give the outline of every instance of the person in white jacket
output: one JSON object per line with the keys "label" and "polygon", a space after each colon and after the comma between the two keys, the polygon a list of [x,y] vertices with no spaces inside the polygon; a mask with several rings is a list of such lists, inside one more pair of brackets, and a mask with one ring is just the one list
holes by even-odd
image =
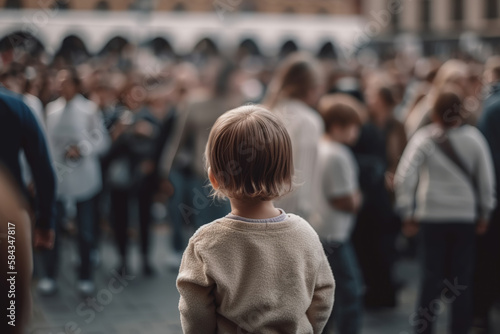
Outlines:
{"label": "person in white jacket", "polygon": [[[97,107],[94,103],[79,94],[80,81],[75,70],[62,70],[57,77],[60,88],[61,97],[47,105],[47,136],[54,166],[57,176],[57,196],[58,226],[64,216],[64,201],[70,201],[76,203],[76,220],[78,227],[78,233],[79,253],[81,261],[78,288],[82,294],[93,293],[94,287],[92,280],[90,258],[95,236],[96,212],[96,197],[102,188],[102,179],[99,158],[108,148],[110,141]],[[45,257],[45,265],[46,277],[39,282],[39,288],[42,293],[49,294],[55,292],[59,247],[57,232],[55,246]]]}
{"label": "person in white jacket", "polygon": [[484,137],[476,128],[464,124],[461,92],[455,87],[449,86],[439,93],[432,107],[433,124],[424,127],[415,133],[404,152],[395,175],[396,201],[404,220],[403,232],[409,236],[415,235],[419,231],[422,244],[422,283],[417,311],[412,316],[411,321],[417,333],[433,333],[432,328],[440,309],[435,303],[451,303],[451,334],[467,334],[470,327],[472,312],[472,284],[474,264],[475,240],[475,232],[481,234],[486,231],[488,218],[495,205],[495,180],[491,155]]}

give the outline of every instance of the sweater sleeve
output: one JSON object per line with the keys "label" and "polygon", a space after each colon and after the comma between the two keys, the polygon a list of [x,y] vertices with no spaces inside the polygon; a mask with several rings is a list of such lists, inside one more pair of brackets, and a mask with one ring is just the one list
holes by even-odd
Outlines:
{"label": "sweater sleeve", "polygon": [[307,316],[313,328],[313,333],[322,333],[323,330],[331,314],[334,302],[335,283],[331,269],[326,257],[323,253],[323,260],[318,271],[315,288],[312,301],[306,313]]}
{"label": "sweater sleeve", "polygon": [[478,148],[476,152],[478,156],[475,176],[476,178],[475,182],[477,186],[477,190],[479,212],[481,218],[488,219],[496,204],[495,183],[499,181],[495,179],[493,162],[488,145],[484,137],[478,132],[477,140]]}
{"label": "sweater sleeve", "polygon": [[50,159],[45,137],[35,117],[26,105],[20,103],[20,108],[23,108],[22,117],[22,146],[31,169],[36,190],[37,210],[36,226],[39,228],[49,229],[54,227],[55,206],[56,194],[56,183],[55,174]]}
{"label": "sweater sleeve", "polygon": [[177,288],[180,294],[179,310],[181,317],[181,322],[184,334],[197,333],[216,333],[216,309],[213,291],[216,283],[206,274],[206,264],[204,263],[201,255],[196,248],[196,243],[190,240],[188,247],[184,253],[177,281]]}
{"label": "sweater sleeve", "polygon": [[430,141],[424,141],[421,131],[412,137],[408,145],[404,151],[397,168],[394,179],[396,195],[396,206],[403,218],[413,217],[415,204],[415,196],[418,183],[419,170],[426,158],[427,152],[435,148]]}
{"label": "sweater sleeve", "polygon": [[86,134],[92,142],[93,146],[93,154],[98,155],[102,155],[106,153],[110,146],[110,139],[107,131],[104,125],[104,122],[102,116],[95,105],[93,103],[89,103],[90,112],[88,130],[87,128],[88,133]]}
{"label": "sweater sleeve", "polygon": [[489,145],[495,167],[498,175],[500,168],[500,134],[497,129],[498,124],[500,124],[500,112],[496,112],[500,107],[500,97],[497,103],[490,105],[484,109],[479,120],[477,125],[479,130],[485,136],[486,140]]}

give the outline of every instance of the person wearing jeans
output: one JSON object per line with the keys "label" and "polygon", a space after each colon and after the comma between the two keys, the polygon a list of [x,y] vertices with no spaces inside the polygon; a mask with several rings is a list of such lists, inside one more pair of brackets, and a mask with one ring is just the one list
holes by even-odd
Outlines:
{"label": "person wearing jeans", "polygon": [[496,202],[494,187],[495,182],[492,159],[485,138],[476,128],[464,124],[462,117],[464,115],[462,94],[458,87],[447,85],[434,101],[432,115],[434,124],[429,125],[417,131],[410,141],[402,156],[395,175],[396,203],[404,219],[403,233],[410,237],[420,233],[422,274],[419,300],[415,314],[410,320],[416,333],[433,333],[433,326],[444,304],[451,304],[450,334],[467,334],[471,325],[472,315],[472,291],[475,245],[475,233],[484,234],[487,228],[487,222]]}
{"label": "person wearing jeans", "polygon": [[312,188],[316,190],[312,201],[315,205],[315,209],[309,221],[320,237],[326,255],[336,281],[335,301],[331,315],[323,331],[324,334],[329,334],[333,332],[341,334],[357,334],[361,332],[362,322],[364,285],[357,259],[351,243],[351,236],[355,223],[356,216],[361,204],[361,197],[358,180],[358,166],[352,153],[349,148],[358,138],[360,126],[362,122],[361,113],[361,106],[350,96],[343,94],[331,94],[323,97],[319,103],[319,111],[324,120],[326,133],[318,145],[318,156],[317,167]]}
{"label": "person wearing jeans", "polygon": [[[78,232],[78,243],[80,258],[80,268],[79,279],[82,281],[91,280],[91,261],[90,257],[95,241],[95,234],[94,223],[96,220],[96,213],[95,206],[96,196],[89,199],[76,202],[76,220]],[[63,223],[66,216],[65,209],[65,203],[59,199],[56,203],[56,235],[53,249],[46,251],[43,257],[43,262],[47,278],[55,281],[58,273],[60,248],[60,234]]]}
{"label": "person wearing jeans", "polygon": [[330,318],[325,328],[326,331],[334,329],[333,328],[336,321],[339,333],[360,333],[362,326],[361,316],[363,308],[363,280],[354,249],[350,241],[342,243],[334,242],[329,242],[322,240],[323,246],[333,273],[335,274],[335,280],[338,287],[335,292],[335,301],[332,313],[334,316]]}
{"label": "person wearing jeans", "polygon": [[[57,187],[59,226],[64,214],[62,202],[71,202],[76,204],[78,231],[78,242],[81,265],[78,286],[78,291],[86,296],[94,291],[94,286],[91,275],[90,257],[94,246],[96,215],[95,198],[102,189],[102,182],[100,162],[100,157],[109,146],[109,139],[101,117],[95,104],[79,94],[81,84],[77,73],[73,70],[61,70],[57,77],[61,97],[47,105],[47,136],[54,167],[58,181]],[[58,253],[59,249],[57,245],[54,250],[45,253],[47,267],[46,277],[40,280],[38,287],[41,294],[53,294],[57,288],[55,281],[57,271]]]}

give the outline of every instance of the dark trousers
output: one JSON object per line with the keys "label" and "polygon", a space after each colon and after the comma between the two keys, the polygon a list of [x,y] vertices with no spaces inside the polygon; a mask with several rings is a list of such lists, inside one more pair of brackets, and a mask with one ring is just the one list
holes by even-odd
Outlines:
{"label": "dark trousers", "polygon": [[500,298],[500,285],[499,287],[500,278],[500,207],[497,207],[490,219],[490,225],[486,234],[477,238],[476,269],[474,279],[474,316],[487,319],[492,306],[497,299]]}
{"label": "dark trousers", "polygon": [[[96,212],[95,197],[85,200],[76,202],[76,207],[77,211],[76,220],[78,232],[78,244],[80,260],[80,268],[79,279],[84,280],[91,279],[91,262],[90,258],[92,249],[95,245],[95,238]],[[65,210],[63,202],[57,200],[56,207],[56,222],[55,241],[53,249],[43,251],[42,259],[47,277],[55,279],[58,273],[60,246],[60,233],[62,224],[65,217]]]}
{"label": "dark trousers", "polygon": [[147,261],[150,245],[151,206],[154,192],[157,185],[153,182],[153,178],[146,178],[140,184],[135,194],[127,189],[112,189],[110,193],[111,201],[111,210],[115,235],[116,240],[119,252],[123,262],[125,262],[127,257],[128,241],[128,228],[130,223],[129,206],[130,201],[135,197],[137,199],[139,214],[139,219],[141,252],[143,260]]}
{"label": "dark trousers", "polygon": [[170,173],[170,180],[175,190],[173,196],[169,199],[168,208],[169,216],[172,227],[172,243],[173,247],[176,252],[183,252],[187,243],[184,232],[186,226],[191,226],[196,229],[214,220],[222,217],[228,214],[231,210],[229,201],[223,201],[215,200],[210,197],[210,189],[208,186],[206,178],[201,178],[194,175],[188,175],[174,169]]}
{"label": "dark trousers", "polygon": [[451,306],[451,322],[449,326],[450,334],[467,334],[471,325],[472,313],[472,287],[475,253],[475,223],[445,223],[425,222],[420,224],[421,259],[422,275],[420,294],[417,311],[412,323],[415,327],[415,333],[433,333],[433,326],[439,314],[443,312],[445,305]]}
{"label": "dark trousers", "polygon": [[397,259],[396,240],[398,234],[400,230],[400,221],[394,214],[389,207],[381,205],[377,207],[373,205],[366,205],[359,213],[354,231],[352,237],[352,242],[356,252],[366,288],[366,292],[364,298],[366,306],[375,308],[380,307],[396,307],[396,285],[394,281],[393,269]]}
{"label": "dark trousers", "polygon": [[[363,307],[363,283],[361,274],[353,247],[349,241],[342,243],[322,241],[330,265],[336,282],[335,297],[334,307],[332,313],[323,333],[327,334],[333,332],[343,334],[356,334],[361,332]],[[339,331],[334,331],[335,324]]]}

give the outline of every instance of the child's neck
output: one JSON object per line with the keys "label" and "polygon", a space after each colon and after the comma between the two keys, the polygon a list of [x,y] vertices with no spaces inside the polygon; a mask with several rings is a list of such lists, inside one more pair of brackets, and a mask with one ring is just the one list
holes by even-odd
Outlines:
{"label": "child's neck", "polygon": [[244,200],[230,199],[232,211],[230,212],[234,215],[251,219],[263,219],[272,218],[280,215],[280,211],[274,207],[272,201],[250,200]]}
{"label": "child's neck", "polygon": [[335,142],[343,145],[347,145],[347,144],[342,136],[335,134],[330,133],[326,133],[324,136],[324,137],[326,140]]}

